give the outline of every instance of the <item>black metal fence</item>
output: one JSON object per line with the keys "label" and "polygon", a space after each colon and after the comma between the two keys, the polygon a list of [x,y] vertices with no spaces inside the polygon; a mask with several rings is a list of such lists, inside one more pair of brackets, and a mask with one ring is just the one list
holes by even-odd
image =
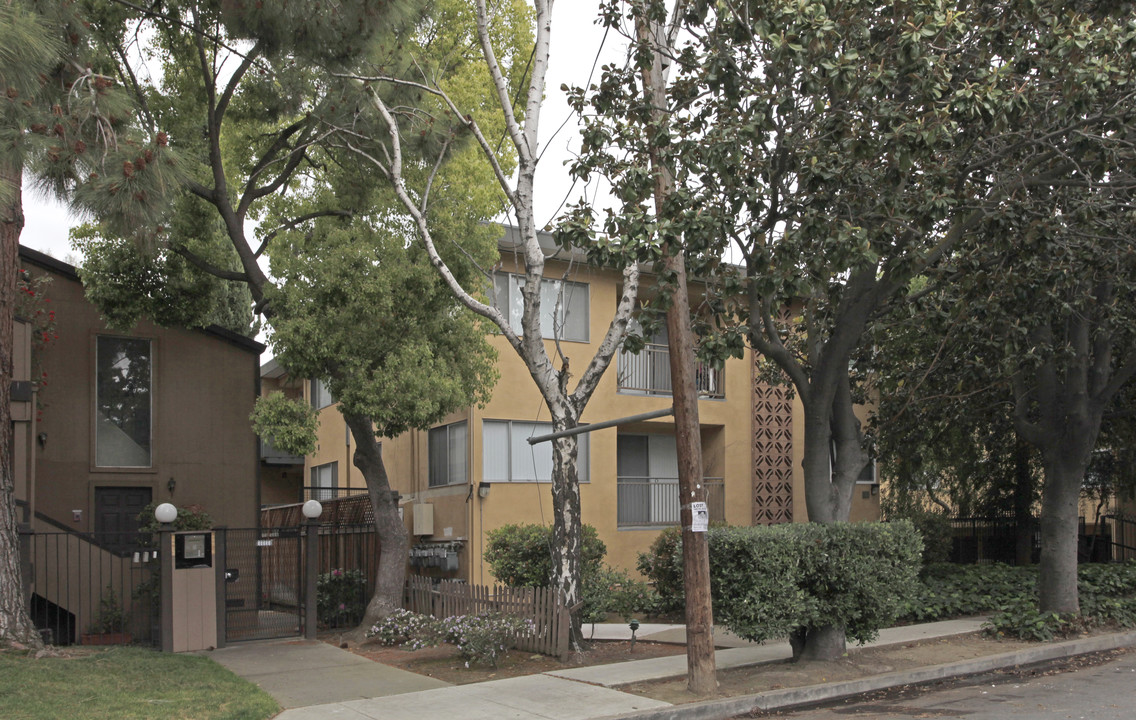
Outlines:
{"label": "black metal fence", "polygon": [[[949,562],[962,564],[978,564],[998,562],[1013,565],[1017,563],[1018,522],[1013,516],[987,516],[983,517],[955,517],[950,519],[952,530],[952,544]],[[1101,522],[1089,533],[1084,516],[1078,518],[1078,562],[1102,562],[1119,561],[1136,557],[1136,519],[1119,516],[1103,516]],[[1031,520],[1028,531],[1032,563],[1039,561],[1041,541],[1036,520]]]}
{"label": "black metal fence", "polygon": [[48,642],[58,645],[83,644],[131,644],[160,645],[160,574],[154,538],[150,533],[128,532],[102,533],[60,532],[21,533],[21,559],[25,574],[31,617]]}

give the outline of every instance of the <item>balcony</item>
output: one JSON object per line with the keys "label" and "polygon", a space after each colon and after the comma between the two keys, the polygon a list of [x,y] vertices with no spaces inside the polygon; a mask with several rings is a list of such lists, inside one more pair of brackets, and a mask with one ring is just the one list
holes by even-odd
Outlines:
{"label": "balcony", "polygon": [[[620,393],[659,396],[672,396],[672,390],[668,346],[661,344],[646,344],[638,354],[620,351],[618,359],[618,389]],[[711,367],[702,363],[696,363],[696,381],[699,397],[724,399],[724,370]]]}
{"label": "balcony", "polygon": [[[635,527],[655,527],[680,524],[680,510],[679,481],[675,478],[619,477],[617,483],[617,525],[622,528]],[[711,522],[725,520],[724,478],[704,478],[703,485],[705,489]]]}

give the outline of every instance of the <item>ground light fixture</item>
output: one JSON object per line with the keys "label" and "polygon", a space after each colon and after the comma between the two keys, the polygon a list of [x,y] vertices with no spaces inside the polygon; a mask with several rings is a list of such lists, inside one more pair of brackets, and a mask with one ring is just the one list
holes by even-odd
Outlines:
{"label": "ground light fixture", "polygon": [[638,620],[634,618],[630,620],[629,626],[631,630],[631,641],[630,650],[633,651],[635,646],[636,638],[636,633],[640,626],[640,624]]}
{"label": "ground light fixture", "polygon": [[159,523],[166,524],[172,523],[176,520],[178,513],[177,509],[172,503],[162,503],[155,508],[154,513],[155,517]]}
{"label": "ground light fixture", "polygon": [[319,518],[323,510],[322,504],[318,501],[314,499],[310,499],[303,504],[302,508],[302,512],[305,518],[312,520]]}

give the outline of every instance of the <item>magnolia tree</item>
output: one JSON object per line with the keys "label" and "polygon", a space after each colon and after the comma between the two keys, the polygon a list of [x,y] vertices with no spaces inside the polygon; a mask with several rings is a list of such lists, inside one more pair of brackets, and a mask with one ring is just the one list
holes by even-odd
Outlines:
{"label": "magnolia tree", "polygon": [[[704,346],[735,353],[745,341],[785,374],[803,404],[805,501],[810,521],[832,522],[848,519],[856,479],[869,458],[854,405],[863,392],[856,381],[872,368],[863,347],[867,331],[891,302],[903,302],[912,279],[944,263],[1022,188],[1105,185],[1119,181],[1107,172],[1091,180],[1074,172],[1131,124],[1124,79],[1132,68],[1124,19],[1044,0],[967,4],[928,0],[882,6],[876,2],[835,0],[807,3],[765,0],[724,4],[697,2],[684,6],[681,41],[673,50],[665,129],[629,121],[645,103],[629,69],[610,68],[580,106],[591,114],[580,168],[602,171],[629,189],[634,202],[647,182],[648,153],[660,154],[675,170],[677,188],[658,221],[683,239],[690,265],[706,280]],[[842,627],[819,628],[805,639],[804,657],[833,657],[844,650]],[[608,17],[662,17],[663,3],[606,3]],[[1036,112],[1039,107],[1068,108],[1063,112]],[[739,264],[721,263],[729,251]],[[1086,71],[1087,47],[1096,53]]]}
{"label": "magnolia tree", "polygon": [[[376,66],[373,72],[350,75],[369,93],[370,102],[359,122],[376,123],[382,131],[358,132],[357,127],[339,127],[338,144],[362,157],[385,179],[438,274],[462,305],[491,323],[525,364],[550,413],[554,432],[577,429],[584,409],[627,333],[639,286],[639,266],[628,256],[613,252],[608,260],[623,273],[620,295],[611,321],[591,358],[573,358],[557,338],[566,300],[558,293],[554,308],[545,307],[551,298],[541,293],[550,249],[541,245],[533,203],[540,152],[539,131],[553,27],[551,0],[534,0],[535,46],[521,58],[508,43],[510,28],[501,22],[500,6],[477,0],[473,21],[484,67],[491,78],[497,102],[492,110],[474,107],[447,86],[445,74],[394,74]],[[479,274],[463,281],[441,249],[436,218],[431,217],[432,175],[414,172],[441,163],[452,149],[445,143],[430,156],[413,150],[418,127],[384,96],[382,89],[392,87],[410,90],[435,99],[439,107],[430,121],[459,122],[460,137],[470,139],[480,151],[480,161],[492,171],[518,234],[523,261],[522,310],[519,323],[511,322],[510,309],[485,300],[486,287],[493,287],[495,267],[483,264]],[[582,644],[579,616],[581,555],[580,502],[576,435],[567,435],[554,441],[552,478],[554,581],[573,613],[573,643]],[[516,159],[515,173],[502,164],[495,136],[485,129],[495,122],[504,126],[504,145]],[[509,74],[508,68],[526,68],[526,75]],[[551,325],[553,338],[542,332],[542,318],[546,329]],[[573,383],[572,362],[579,373]]]}

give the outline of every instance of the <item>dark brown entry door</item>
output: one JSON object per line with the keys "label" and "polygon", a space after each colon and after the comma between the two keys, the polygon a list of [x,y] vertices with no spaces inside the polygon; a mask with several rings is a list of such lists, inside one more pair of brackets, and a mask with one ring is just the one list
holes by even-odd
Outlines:
{"label": "dark brown entry door", "polygon": [[152,489],[148,487],[96,487],[95,492],[95,517],[94,528],[98,542],[109,550],[120,552],[132,551],[137,542],[137,535],[140,525],[137,517],[143,508],[152,501]]}

